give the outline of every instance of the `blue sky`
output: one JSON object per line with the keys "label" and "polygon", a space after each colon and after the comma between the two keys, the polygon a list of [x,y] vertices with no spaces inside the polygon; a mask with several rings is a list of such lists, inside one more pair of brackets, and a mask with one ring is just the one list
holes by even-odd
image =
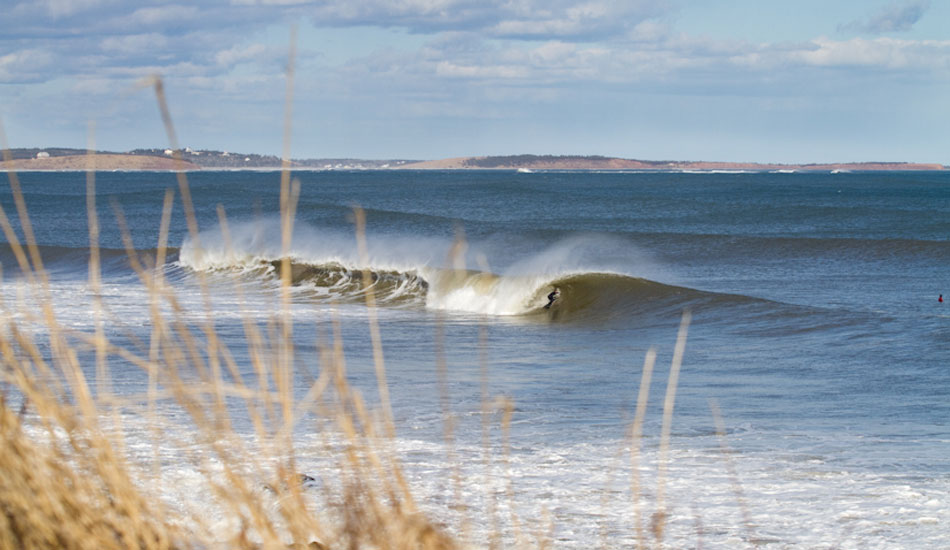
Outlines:
{"label": "blue sky", "polygon": [[153,94],[139,84],[153,74],[163,77],[180,143],[191,148],[281,154],[286,68],[292,26],[297,29],[291,156],[295,157],[432,158],[502,154],[595,154],[654,160],[707,160],[772,162],[903,161],[950,163],[950,0],[272,0],[126,1],[115,0],[0,0],[0,121],[11,147],[55,146],[86,147],[92,120],[97,148],[112,150],[167,146]]}

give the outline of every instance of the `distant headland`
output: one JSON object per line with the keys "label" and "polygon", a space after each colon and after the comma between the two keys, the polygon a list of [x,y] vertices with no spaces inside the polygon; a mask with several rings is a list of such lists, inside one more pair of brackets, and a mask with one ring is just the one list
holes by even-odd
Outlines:
{"label": "distant headland", "polygon": [[[291,159],[289,167],[295,170],[483,170],[538,171],[658,171],[681,172],[701,171],[800,172],[898,171],[932,171],[947,170],[946,166],[936,163],[884,162],[860,162],[801,164],[705,161],[650,161],[601,156],[553,155],[512,155],[465,157],[436,160],[420,160],[402,159],[376,160],[333,158]],[[177,171],[212,170],[274,170],[282,168],[282,160],[276,156],[208,150],[137,149],[129,152],[98,151],[92,155],[81,149],[59,148],[21,148],[9,150],[0,163],[0,171],[84,171],[92,168],[97,171]]]}

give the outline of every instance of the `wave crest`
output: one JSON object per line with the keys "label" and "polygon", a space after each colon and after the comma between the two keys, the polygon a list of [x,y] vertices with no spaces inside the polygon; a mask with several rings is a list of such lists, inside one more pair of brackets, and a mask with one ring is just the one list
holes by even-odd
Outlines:
{"label": "wave crest", "polygon": [[[344,302],[355,302],[364,298],[367,289],[372,289],[380,304],[414,306],[435,310],[488,315],[563,320],[602,320],[646,313],[678,313],[701,297],[713,294],[664,284],[598,266],[584,258],[583,251],[590,249],[586,240],[564,241],[510,266],[503,275],[483,270],[440,268],[452,244],[434,239],[384,237],[371,242],[367,261],[357,257],[352,236],[305,227],[295,229],[291,252],[287,254],[290,280],[297,287],[316,290],[312,296]],[[281,243],[275,223],[254,223],[239,226],[226,247],[221,233],[211,232],[202,235],[200,248],[188,240],[182,245],[179,260],[180,266],[192,270],[226,271],[277,281],[282,274],[284,256],[276,243]],[[561,287],[561,299],[549,310],[544,309],[547,294],[556,286]],[[624,257],[618,253],[610,257]]]}
{"label": "wave crest", "polygon": [[[371,289],[380,303],[386,305],[417,305],[428,309],[500,316],[548,317],[557,320],[605,320],[642,313],[677,312],[707,293],[620,274],[593,272],[568,273],[555,276],[509,276],[480,271],[443,269],[424,267],[408,271],[352,268],[337,262],[314,264],[292,260],[288,262],[290,280],[293,285],[318,291],[316,295],[343,302],[355,302],[364,299],[366,290]],[[254,273],[275,280],[281,278],[284,262],[279,259],[258,259],[250,262],[243,261],[229,269],[245,273]],[[546,295],[555,287],[561,288],[561,296],[550,310],[543,307],[547,302]]]}

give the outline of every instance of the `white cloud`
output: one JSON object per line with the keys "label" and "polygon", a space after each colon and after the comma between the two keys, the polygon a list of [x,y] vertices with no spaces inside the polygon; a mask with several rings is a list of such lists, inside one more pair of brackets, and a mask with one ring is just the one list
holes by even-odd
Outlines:
{"label": "white cloud", "polygon": [[316,3],[317,0],[231,0],[231,5],[242,6],[291,6],[311,4]]}
{"label": "white cloud", "polygon": [[486,30],[489,34],[501,37],[518,37],[543,39],[557,37],[562,39],[577,38],[586,40],[595,39],[600,40],[621,34],[643,23],[668,12],[662,3],[590,1],[577,4],[556,5],[551,8],[543,9],[548,4],[540,3],[535,10],[514,10],[506,13],[502,12],[500,20]]}
{"label": "white cloud", "polygon": [[459,78],[497,79],[506,79],[506,80],[522,78],[528,75],[524,67],[499,65],[462,64],[450,61],[442,61],[436,64],[435,70],[435,74],[442,77]]}
{"label": "white cloud", "polygon": [[858,66],[886,70],[914,70],[924,72],[944,71],[950,68],[950,41],[915,41],[886,38],[868,39],[857,38],[846,41],[834,41],[824,38],[813,41],[815,48],[790,54],[790,58],[811,65],[827,67],[841,67]]}
{"label": "white cloud", "polygon": [[37,0],[35,5],[44,8],[47,13],[55,18],[64,17],[99,7],[114,2],[114,0]]}
{"label": "white cloud", "polygon": [[126,55],[137,54],[145,52],[155,52],[164,49],[168,44],[168,37],[159,33],[146,33],[121,36],[111,36],[102,40],[100,46],[103,51],[115,54]]}
{"label": "white cloud", "polygon": [[576,53],[578,49],[575,45],[559,41],[551,41],[536,47],[530,51],[532,57],[538,62],[544,64],[558,64],[571,57]]}
{"label": "white cloud", "polygon": [[123,24],[135,26],[148,26],[152,27],[170,23],[174,25],[179,25],[192,22],[199,15],[199,9],[195,6],[171,5],[139,8],[130,14],[119,19]]}
{"label": "white cloud", "polygon": [[54,60],[52,54],[48,51],[40,49],[25,49],[0,56],[0,83],[31,82],[41,78],[41,76]]}
{"label": "white cloud", "polygon": [[[302,3],[294,5],[299,12],[310,16],[315,26],[361,25],[387,27],[403,27],[415,32],[472,31],[500,37],[525,38],[544,40],[552,38],[569,39],[605,39],[619,34],[643,21],[670,13],[673,9],[669,0],[588,0],[584,2],[568,0],[381,0],[329,0],[318,3]],[[239,1],[243,5],[261,5],[260,1]]]}
{"label": "white cloud", "polygon": [[80,95],[87,98],[91,96],[114,94],[116,89],[115,83],[112,79],[98,76],[90,77],[84,77],[80,76],[74,80],[69,89],[71,93]]}
{"label": "white cloud", "polygon": [[393,52],[352,60],[343,71],[328,67],[324,80],[342,80],[370,95],[378,89],[406,97],[424,95],[427,90],[439,90],[446,94],[492,102],[500,90],[511,90],[526,98],[546,94],[554,97],[598,93],[630,86],[640,92],[735,96],[771,94],[781,97],[812,93],[814,89],[852,93],[868,82],[885,79],[894,82],[950,82],[950,41],[915,41],[880,38],[837,41],[824,38],[798,43],[754,43],[696,38],[680,34],[664,36],[661,40],[647,44],[635,41],[593,44],[554,40],[544,42],[482,39],[464,33],[438,39],[416,52]]}
{"label": "white cloud", "polygon": [[215,62],[219,65],[229,67],[241,62],[254,61],[273,58],[268,47],[262,44],[252,44],[245,46],[236,45],[228,49],[219,51],[214,56]]}
{"label": "white cloud", "polygon": [[652,20],[648,20],[639,23],[631,28],[627,34],[627,39],[643,43],[655,43],[666,39],[673,33],[667,24]]}

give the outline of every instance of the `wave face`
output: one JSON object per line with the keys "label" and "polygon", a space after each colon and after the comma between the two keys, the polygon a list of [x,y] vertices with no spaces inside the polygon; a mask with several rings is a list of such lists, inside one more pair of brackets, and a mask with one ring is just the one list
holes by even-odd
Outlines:
{"label": "wave face", "polygon": [[548,314],[555,320],[608,320],[617,318],[624,319],[639,315],[668,313],[675,316],[684,309],[711,298],[712,294],[686,288],[668,285],[644,279],[609,273],[582,273],[566,276],[552,281],[551,285],[559,288],[561,295],[549,308],[535,312]]}

